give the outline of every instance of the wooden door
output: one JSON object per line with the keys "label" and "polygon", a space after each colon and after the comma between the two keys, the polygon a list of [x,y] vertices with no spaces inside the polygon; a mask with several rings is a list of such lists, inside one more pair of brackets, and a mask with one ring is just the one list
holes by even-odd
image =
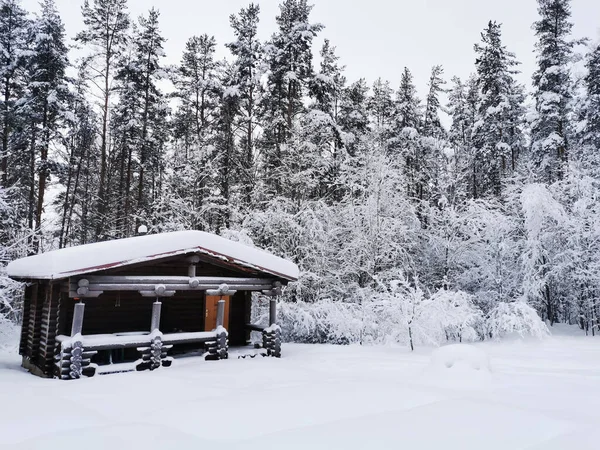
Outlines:
{"label": "wooden door", "polygon": [[222,298],[225,302],[224,317],[224,322],[223,326],[228,330],[229,314],[229,308],[230,296],[208,296],[207,294],[205,302],[206,306],[205,317],[205,331],[211,331],[216,328],[218,303]]}

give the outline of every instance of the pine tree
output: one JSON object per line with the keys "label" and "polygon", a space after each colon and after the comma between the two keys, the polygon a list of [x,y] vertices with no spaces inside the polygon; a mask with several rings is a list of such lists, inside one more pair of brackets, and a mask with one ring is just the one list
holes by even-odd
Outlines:
{"label": "pine tree", "polygon": [[374,83],[372,87],[372,94],[368,103],[368,109],[371,115],[374,125],[378,128],[384,128],[391,125],[391,123],[394,113],[394,105],[392,97],[393,91],[390,85],[389,81],[378,78]]}
{"label": "pine tree", "polygon": [[[180,64],[177,68],[173,80],[176,88],[175,97],[181,101],[176,114],[178,134],[189,137],[185,153],[188,157],[176,156],[179,169],[184,171],[188,192],[180,194],[187,204],[183,209],[189,213],[187,220],[191,229],[214,229],[215,221],[221,216],[213,210],[220,209],[221,200],[213,197],[214,178],[218,165],[218,154],[215,150],[220,125],[221,105],[223,90],[221,80],[222,62],[215,60],[216,42],[214,37],[206,35],[192,37],[188,40]],[[180,154],[182,149],[175,149]]]}
{"label": "pine tree", "polygon": [[255,167],[256,141],[257,129],[260,125],[259,114],[259,106],[263,94],[260,79],[263,72],[264,54],[264,47],[258,37],[258,28],[260,8],[258,4],[251,4],[246,8],[241,10],[238,15],[229,16],[236,40],[226,45],[235,57],[234,65],[235,69],[234,86],[237,91],[239,105],[235,115],[236,127],[240,129],[239,139],[244,152],[240,162],[243,169],[243,180],[246,206],[250,207],[252,200],[252,194],[256,181]]}
{"label": "pine tree", "polygon": [[425,100],[424,115],[420,132],[421,136],[415,160],[416,167],[415,192],[413,198],[421,202],[420,218],[426,226],[429,219],[422,209],[428,204],[435,204],[442,194],[438,185],[445,162],[443,152],[446,146],[446,132],[441,123],[440,112],[442,110],[441,95],[446,92],[443,76],[443,68],[437,64],[432,69],[428,84],[428,93]]}
{"label": "pine tree", "polygon": [[38,237],[35,241],[34,251],[38,250],[47,181],[54,165],[49,156],[51,144],[62,142],[61,128],[64,127],[69,93],[66,72],[69,65],[68,56],[68,49],[65,43],[65,30],[55,4],[54,0],[44,0],[41,6],[41,12],[40,16],[33,25],[32,38],[33,45],[30,60],[30,79],[26,96],[27,114],[32,120],[36,129],[32,136],[31,147],[36,149],[37,159],[37,166],[36,170],[38,179],[37,194],[37,204],[35,216],[35,226]]}
{"label": "pine tree", "polygon": [[268,191],[276,193],[281,191],[285,175],[280,168],[283,157],[283,146],[291,136],[294,121],[305,111],[304,98],[314,77],[312,61],[312,41],[323,26],[310,23],[309,19],[312,6],[305,0],[285,0],[280,6],[280,14],[275,18],[279,29],[273,36],[267,46],[267,61],[269,68],[269,75],[267,83],[267,92],[262,103],[264,130],[262,145],[264,149],[264,170]]}
{"label": "pine tree", "polygon": [[465,83],[457,77],[453,77],[452,86],[449,91],[447,108],[452,121],[449,133],[449,140],[453,148],[457,175],[462,186],[460,195],[473,198],[477,197],[477,173],[472,136],[473,127],[475,123],[479,98],[477,80],[475,76],[471,76]]}
{"label": "pine tree", "polygon": [[107,211],[107,196],[108,186],[107,182],[109,153],[109,134],[111,101],[114,91],[113,80],[118,60],[122,54],[128,41],[129,18],[127,12],[126,0],[94,0],[92,5],[89,0],[85,0],[82,10],[83,20],[86,29],[76,35],[76,41],[90,49],[92,53],[84,58],[90,81],[96,88],[99,100],[102,120],[100,134],[100,170],[97,191],[98,204],[95,210],[97,216],[94,223],[96,240],[106,238],[105,227],[107,222],[104,216]]}
{"label": "pine tree", "polygon": [[94,229],[91,223],[96,201],[97,176],[100,164],[100,158],[97,140],[99,119],[88,100],[90,96],[87,85],[87,77],[80,66],[79,72],[73,83],[72,93],[69,97],[69,110],[73,112],[67,121],[67,132],[64,140],[67,155],[58,174],[59,181],[65,187],[65,191],[58,197],[56,206],[60,216],[59,249],[71,245],[85,244],[94,241]]}
{"label": "pine tree", "polygon": [[210,127],[217,115],[218,101],[218,72],[220,63],[215,60],[216,42],[215,37],[204,34],[200,36],[194,36],[188,40],[179,66],[173,80],[177,90],[175,96],[181,100],[182,108],[189,110],[192,115],[194,133],[196,146],[205,146],[210,136]]}
{"label": "pine tree", "polygon": [[572,86],[568,65],[571,60],[575,42],[569,38],[573,25],[570,21],[571,11],[570,0],[538,0],[538,12],[541,18],[532,25],[538,39],[536,46],[538,67],[533,76],[534,95],[537,117],[532,125],[532,154],[533,160],[538,169],[540,180],[550,184],[563,176],[568,158],[571,129],[569,118],[569,102],[572,97]]}
{"label": "pine tree", "polygon": [[444,86],[446,82],[442,78],[444,72],[442,66],[436,65],[432,69],[428,84],[428,92],[425,103],[424,115],[422,129],[423,136],[440,137],[445,134],[442,127],[439,112],[442,108],[440,99],[440,95],[446,92]]}
{"label": "pine tree", "polygon": [[[1,120],[0,131],[2,135],[2,146],[0,156],[0,164],[1,178],[3,187],[12,186],[24,171],[28,169],[27,161],[24,167],[15,167],[11,159],[20,157],[13,150],[16,143],[11,136],[15,129],[23,125],[16,107],[18,101],[23,98],[25,81],[24,80],[27,61],[27,52],[29,28],[29,22],[26,11],[22,8],[20,0],[0,0],[0,76],[2,93],[0,98]],[[30,211],[29,216],[33,218],[33,202],[27,207]]]}
{"label": "pine tree", "polygon": [[585,122],[582,139],[585,153],[584,157],[586,165],[595,172],[596,176],[600,174],[600,158],[598,154],[600,151],[600,44],[598,44],[590,52],[587,58],[586,65],[588,72],[585,78],[586,94],[585,110],[584,114]]}
{"label": "pine tree", "polygon": [[229,64],[224,64],[221,76],[220,107],[216,122],[215,154],[217,171],[214,183],[218,197],[213,199],[216,211],[213,228],[219,231],[224,228],[229,228],[239,204],[244,202],[234,202],[235,193],[238,182],[242,187],[247,178],[241,174],[239,168],[246,168],[244,163],[248,163],[244,155],[239,154],[235,133],[236,121],[240,107],[240,92],[237,87],[237,66]]}
{"label": "pine tree", "polygon": [[405,67],[402,74],[399,90],[397,91],[396,98],[396,119],[401,130],[408,127],[416,129],[419,127],[421,111],[420,101],[417,95],[416,86],[414,85],[413,76],[409,69]]}
{"label": "pine tree", "polygon": [[346,80],[343,74],[344,67],[339,65],[339,58],[335,52],[336,48],[330,44],[329,40],[325,39],[321,52],[321,60],[320,69],[313,79],[310,89],[314,102],[310,107],[307,119],[307,124],[311,129],[311,135],[306,138],[313,144],[316,151],[314,156],[317,164],[322,163],[323,167],[319,177],[318,196],[322,198],[339,199],[340,195],[338,178],[341,163],[345,153],[343,132],[339,123],[342,98],[345,86]]}
{"label": "pine tree", "polygon": [[[111,127],[112,145],[114,149],[112,165],[118,172],[118,178],[112,182],[111,193],[115,215],[115,235],[121,237],[129,236],[133,228],[132,217],[136,208],[136,189],[134,189],[137,153],[141,147],[141,114],[143,98],[141,91],[142,79],[141,67],[136,64],[136,48],[130,47],[126,53],[121,56],[115,78],[116,90],[119,96],[119,101],[115,106],[111,115]],[[137,29],[134,23],[132,32],[137,35]]]}
{"label": "pine tree", "polygon": [[392,145],[392,153],[398,154],[396,164],[400,167],[399,157],[403,159],[405,177],[406,179],[407,193],[409,197],[417,197],[418,187],[417,179],[422,168],[421,163],[420,127],[421,123],[421,106],[414,83],[412,74],[409,69],[405,67],[401,79],[400,86],[396,94],[394,128],[394,135]]}
{"label": "pine tree", "polygon": [[145,222],[150,215],[150,206],[159,195],[162,170],[162,161],[165,137],[160,129],[165,123],[166,118],[165,114],[166,110],[162,92],[158,88],[157,84],[162,78],[162,69],[160,60],[164,57],[163,44],[164,40],[159,29],[159,12],[153,7],[149,12],[147,17],[139,17],[139,32],[135,37],[135,58],[133,63],[138,73],[139,89],[141,100],[139,122],[140,129],[139,154],[139,169],[137,177],[137,201],[138,225]]}
{"label": "pine tree", "polygon": [[369,121],[367,107],[369,89],[364,79],[360,79],[344,89],[341,96],[338,122],[342,130],[344,142],[347,153],[351,156],[356,156],[359,147],[359,143],[361,136],[365,135],[368,129]]}
{"label": "pine tree", "polygon": [[515,115],[520,117],[523,112],[519,100],[520,89],[512,77],[517,72],[514,68],[517,64],[514,54],[507,51],[501,40],[501,25],[491,21],[481,35],[482,43],[475,45],[478,90],[479,94],[476,119],[473,127],[472,134],[475,156],[474,161],[478,196],[492,195],[499,197],[501,193],[503,180],[516,166],[516,149],[513,144],[520,141],[519,137],[514,135],[520,133],[519,120]]}

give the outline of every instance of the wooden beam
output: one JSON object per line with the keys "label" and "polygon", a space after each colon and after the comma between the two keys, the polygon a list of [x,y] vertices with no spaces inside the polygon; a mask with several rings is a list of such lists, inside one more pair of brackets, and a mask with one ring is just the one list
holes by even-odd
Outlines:
{"label": "wooden beam", "polygon": [[258,325],[254,324],[246,324],[245,327],[247,329],[253,331],[263,332],[265,329],[265,327],[263,326]]}
{"label": "wooden beam", "polygon": [[[188,284],[191,277],[183,276],[89,276],[85,278],[89,281],[89,285],[102,283],[119,284]],[[218,286],[222,284],[263,284],[271,286],[275,286],[277,280],[270,278],[242,277],[194,277],[202,284],[215,284]]]}
{"label": "wooden beam", "polygon": [[[172,296],[175,291],[197,291],[222,290],[218,295],[232,295],[236,290],[253,291],[264,291],[269,290],[276,292],[276,286],[278,282],[272,279],[250,278],[215,277],[147,276],[91,276],[84,279],[76,280],[71,279],[69,294],[70,298],[89,297],[97,297],[106,291],[139,291],[145,296],[155,296],[159,297]],[[223,286],[227,286],[226,292],[223,291]]]}

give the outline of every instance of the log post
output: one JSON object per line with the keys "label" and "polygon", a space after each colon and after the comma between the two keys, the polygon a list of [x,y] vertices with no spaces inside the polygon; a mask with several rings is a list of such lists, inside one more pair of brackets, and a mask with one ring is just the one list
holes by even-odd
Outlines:
{"label": "log post", "polygon": [[269,326],[275,325],[277,323],[276,316],[276,298],[274,297],[270,299],[269,320]]}
{"label": "log post", "polygon": [[[81,338],[70,343],[70,347],[61,358],[62,361],[66,359],[67,365],[67,370],[66,379],[77,379],[82,377],[84,367],[88,366],[90,361],[86,359],[84,361],[84,350]],[[71,337],[81,336],[82,331],[85,306],[86,305],[82,302],[74,304],[74,310],[71,333]]]}
{"label": "log post", "polygon": [[262,331],[263,339],[263,346],[267,351],[267,355],[279,358],[281,355],[281,328],[277,325],[276,312],[276,297],[274,296],[270,298],[269,321],[269,327]]}
{"label": "log post", "polygon": [[225,303],[225,300],[222,299],[218,301],[217,308],[217,318],[216,327],[218,328],[223,326],[224,324]]}
{"label": "log post", "polygon": [[82,330],[85,305],[83,302],[82,302],[74,304],[74,309],[73,319],[72,323],[71,336],[75,336],[77,334],[81,334]]}
{"label": "log post", "polygon": [[161,314],[161,311],[162,303],[158,300],[153,303],[152,308],[152,314],[150,331],[153,332],[156,330],[159,330]]}

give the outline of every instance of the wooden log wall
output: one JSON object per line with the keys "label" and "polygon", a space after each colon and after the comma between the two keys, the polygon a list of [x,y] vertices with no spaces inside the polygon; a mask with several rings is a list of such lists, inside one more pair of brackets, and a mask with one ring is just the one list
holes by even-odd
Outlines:
{"label": "wooden log wall", "polygon": [[242,291],[238,291],[232,298],[230,302],[230,312],[228,334],[229,332],[229,345],[234,346],[241,346],[246,345],[247,339],[247,333],[245,327],[247,315],[247,308],[248,310],[246,292]]}
{"label": "wooden log wall", "polygon": [[39,351],[41,328],[44,286],[41,286],[37,283],[31,286],[30,296],[28,300],[29,305],[28,310],[29,310],[25,350],[23,356],[27,358],[32,364],[36,364]]}
{"label": "wooden log wall", "polygon": [[160,326],[160,331],[164,333],[189,332],[195,332],[204,331],[205,317],[205,292],[179,291],[172,297],[161,298],[162,308]]}
{"label": "wooden log wall", "polygon": [[20,337],[19,351],[19,355],[26,356],[27,354],[28,345],[27,344],[30,320],[31,308],[31,298],[33,289],[33,285],[29,285],[25,287],[23,302],[23,319]]}
{"label": "wooden log wall", "polygon": [[39,349],[39,353],[37,356],[37,367],[40,368],[45,375],[50,376],[54,374],[55,339],[58,329],[58,321],[61,298],[64,294],[61,293],[60,285],[51,283],[45,285],[41,318]]}
{"label": "wooden log wall", "polygon": [[[96,298],[85,298],[85,317],[84,315],[82,335],[120,333],[118,332],[150,331],[153,298],[143,297],[137,292],[107,292]],[[74,304],[72,300],[67,313],[66,321],[70,328],[72,321]]]}

